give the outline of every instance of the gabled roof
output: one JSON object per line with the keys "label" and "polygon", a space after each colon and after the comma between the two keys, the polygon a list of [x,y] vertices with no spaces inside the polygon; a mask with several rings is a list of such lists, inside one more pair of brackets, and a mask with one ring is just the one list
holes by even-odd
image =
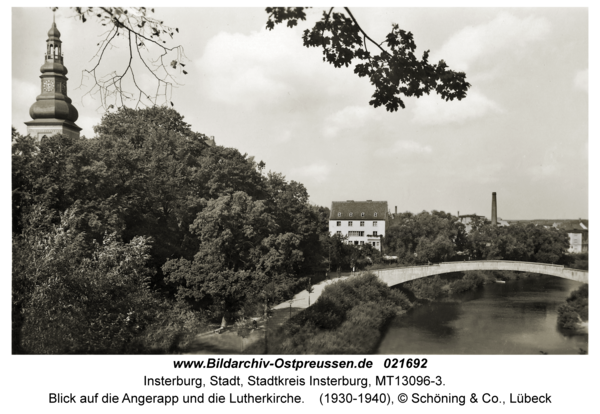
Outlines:
{"label": "gabled roof", "polygon": [[558,228],[565,230],[570,233],[572,232],[575,233],[579,233],[588,231],[588,223],[586,219],[586,222],[585,222],[577,220],[569,220],[558,223]]}
{"label": "gabled roof", "polygon": [[589,220],[585,219],[576,220],[568,219],[549,220],[547,219],[537,219],[533,220],[507,220],[511,224],[517,224],[515,223],[527,224],[531,223],[537,225],[541,225],[547,227],[553,227],[565,230],[568,232],[578,232],[587,231],[589,226]]}
{"label": "gabled roof", "polygon": [[[388,209],[387,201],[374,201],[370,200],[364,201],[332,201],[330,213],[330,220],[386,220]],[[341,216],[337,215],[341,212]],[[360,215],[364,212],[364,216]]]}

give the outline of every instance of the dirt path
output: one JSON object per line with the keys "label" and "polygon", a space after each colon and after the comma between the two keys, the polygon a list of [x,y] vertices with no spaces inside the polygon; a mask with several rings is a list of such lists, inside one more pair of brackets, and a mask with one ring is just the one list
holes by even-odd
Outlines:
{"label": "dirt path", "polygon": [[[236,328],[232,325],[219,333],[203,334],[198,335],[189,348],[186,354],[207,355],[230,354],[260,354],[264,353],[265,347],[265,334],[266,326],[264,320],[259,322],[257,328],[251,330],[246,338],[239,336]],[[289,304],[287,307],[273,310],[273,314],[269,319],[268,324],[269,334],[291,317],[304,309],[300,307],[293,307],[290,309]]]}
{"label": "dirt path", "polygon": [[[219,333],[203,334],[198,335],[190,347],[186,354],[207,355],[230,354],[260,354],[264,353],[265,347],[265,322],[261,321],[256,329],[251,330],[248,337],[244,338],[238,335],[236,328],[232,326]],[[346,279],[348,276],[338,278],[324,281],[318,284],[313,286],[313,291],[310,295],[304,290],[295,295],[292,299],[279,304],[273,307],[273,313],[268,322],[269,326],[269,332],[283,323],[292,316],[301,311],[309,306],[309,295],[310,297],[310,304],[314,304],[326,286],[338,280]]]}

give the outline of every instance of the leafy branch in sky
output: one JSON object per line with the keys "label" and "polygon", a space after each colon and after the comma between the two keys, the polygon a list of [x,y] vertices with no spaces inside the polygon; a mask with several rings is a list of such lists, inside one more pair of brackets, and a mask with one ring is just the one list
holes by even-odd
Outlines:
{"label": "leafy branch in sky", "polygon": [[[136,106],[149,106],[169,102],[173,105],[171,98],[173,87],[179,85],[175,79],[173,70],[179,69],[184,74],[188,74],[184,68],[186,59],[182,45],[167,47],[167,39],[173,39],[174,34],[179,33],[179,29],[168,26],[161,21],[153,17],[154,10],[143,7],[128,8],[116,7],[75,7],[76,18],[84,22],[94,18],[107,29],[103,34],[102,40],[97,45],[97,51],[92,59],[93,68],[83,70],[83,78],[91,77],[94,83],[87,94],[99,96],[103,110],[126,106],[127,101],[134,101]],[[126,38],[128,55],[123,67],[102,75],[99,68],[107,53],[117,46],[114,42],[119,38]],[[142,82],[139,73],[140,68],[144,73],[149,73],[156,88],[152,93]]]}
{"label": "leafy branch in sky", "polygon": [[[383,42],[376,42],[361,27],[349,8],[345,7],[341,13],[331,8],[323,12],[321,19],[316,22],[312,28],[304,30],[303,41],[305,47],[320,47],[323,51],[323,60],[338,68],[355,63],[354,72],[360,77],[368,77],[375,90],[369,103],[374,107],[385,106],[387,111],[397,111],[399,107],[406,108],[402,97],[420,97],[433,91],[440,95],[445,101],[465,98],[468,89],[471,85],[467,82],[465,73],[450,70],[442,59],[436,64],[429,63],[429,51],[425,51],[420,61],[415,55],[416,46],[412,33],[401,29],[395,23]],[[278,24],[286,22],[287,27],[293,27],[306,19],[305,7],[267,7],[266,11],[268,15],[266,27],[271,30]]]}
{"label": "leafy branch in sky", "polygon": [[[452,71],[442,59],[436,64],[429,63],[429,51],[425,51],[420,59],[415,55],[416,47],[412,33],[401,29],[397,24],[392,24],[392,29],[381,42],[375,41],[360,25],[350,9],[346,7],[339,13],[332,7],[322,13],[321,19],[316,21],[313,27],[303,32],[303,42],[306,47],[320,47],[323,52],[323,60],[339,68],[354,65],[354,72],[360,77],[368,77],[375,89],[369,104],[375,107],[384,106],[390,112],[405,108],[404,97],[418,97],[435,92],[446,101],[465,98],[470,85],[466,80],[465,73]],[[76,17],[84,23],[90,19],[95,19],[106,28],[92,61],[92,68],[83,70],[84,78],[92,77],[94,83],[87,94],[99,96],[103,110],[126,106],[129,100],[135,102],[135,106],[148,106],[170,102],[173,88],[179,85],[174,76],[177,69],[186,74],[185,65],[186,58],[181,45],[169,47],[166,43],[180,30],[166,25],[160,20],[153,17],[154,10],[143,7],[130,8],[112,7],[75,7]],[[287,27],[293,27],[307,18],[304,7],[267,7],[267,29],[271,30],[278,24],[286,23]],[[123,37],[127,43],[128,56],[123,59],[122,67],[103,75],[99,69],[108,52],[117,47],[115,41]],[[146,86],[148,73],[156,89]]]}

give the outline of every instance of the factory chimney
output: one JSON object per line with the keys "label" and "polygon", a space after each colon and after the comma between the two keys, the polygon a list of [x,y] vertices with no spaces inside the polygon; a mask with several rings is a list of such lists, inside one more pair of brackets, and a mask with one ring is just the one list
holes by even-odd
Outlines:
{"label": "factory chimney", "polygon": [[493,192],[492,195],[492,215],[491,217],[492,225],[495,226],[497,225],[497,211],[496,196],[496,192]]}
{"label": "factory chimney", "polygon": [[395,213],[397,216],[397,206],[395,206]]}

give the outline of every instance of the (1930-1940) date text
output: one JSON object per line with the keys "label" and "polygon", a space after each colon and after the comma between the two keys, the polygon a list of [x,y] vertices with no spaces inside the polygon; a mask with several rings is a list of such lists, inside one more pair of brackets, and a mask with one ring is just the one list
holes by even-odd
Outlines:
{"label": "(1930-1940) date text", "polygon": [[393,404],[388,393],[362,393],[355,395],[351,393],[325,393],[320,395],[320,401],[321,405],[330,404],[338,404],[361,403],[367,403],[365,404],[375,403],[387,405]]}

